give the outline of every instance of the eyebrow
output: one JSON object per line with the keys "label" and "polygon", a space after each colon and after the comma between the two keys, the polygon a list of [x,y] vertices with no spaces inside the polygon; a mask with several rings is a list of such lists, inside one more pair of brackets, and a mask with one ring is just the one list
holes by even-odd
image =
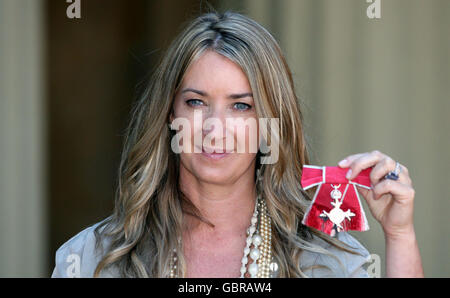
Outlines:
{"label": "eyebrow", "polygon": [[[253,97],[253,93],[249,92],[244,92],[246,93],[231,94],[227,96],[227,98],[232,99],[238,99],[248,97]],[[208,96],[208,94],[206,92],[199,90],[191,88],[184,88],[181,93],[192,92],[198,94],[202,96]]]}

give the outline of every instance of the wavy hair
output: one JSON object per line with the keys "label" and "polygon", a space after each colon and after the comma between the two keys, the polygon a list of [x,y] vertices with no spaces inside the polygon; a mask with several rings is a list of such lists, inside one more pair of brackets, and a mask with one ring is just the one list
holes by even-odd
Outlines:
{"label": "wavy hair", "polygon": [[[172,43],[160,62],[143,94],[134,105],[130,123],[127,129],[119,170],[119,177],[113,214],[101,223],[95,230],[97,248],[102,247],[102,239],[108,238],[110,242],[93,275],[98,277],[102,270],[110,266],[116,266],[123,277],[169,277],[173,249],[182,253],[182,244],[178,240],[181,234],[184,213],[189,202],[180,191],[178,182],[179,166],[179,156],[171,151],[170,143],[173,133],[167,126],[175,95],[189,66],[205,51],[213,51],[224,56],[240,66],[248,78],[253,94],[258,117],[279,118],[279,160],[273,164],[260,164],[258,152],[256,170],[260,170],[262,181],[257,188],[258,193],[266,202],[273,228],[272,244],[274,256],[279,263],[279,277],[305,277],[304,270],[300,263],[301,252],[306,250],[329,255],[327,250],[310,242],[313,234],[331,244],[345,250],[343,244],[323,233],[311,230],[301,224],[305,212],[311,201],[311,193],[301,189],[300,180],[303,166],[309,162],[302,117],[299,101],[295,93],[292,76],[278,43],[268,31],[252,19],[238,13],[230,12],[220,13],[208,12],[191,21]],[[177,276],[185,276],[186,267],[183,255],[178,255]]]}

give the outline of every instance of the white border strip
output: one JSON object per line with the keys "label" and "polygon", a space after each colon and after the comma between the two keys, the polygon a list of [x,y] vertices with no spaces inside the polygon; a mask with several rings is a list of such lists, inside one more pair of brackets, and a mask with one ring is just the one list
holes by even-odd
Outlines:
{"label": "white border strip", "polygon": [[320,184],[317,189],[315,193],[312,201],[305,213],[303,218],[302,223],[304,225],[306,225],[306,219],[309,215],[309,213],[311,209],[314,204],[318,194],[322,185],[323,184]]}
{"label": "white border strip", "polygon": [[354,183],[350,183],[353,184],[354,190],[356,194],[358,201],[359,205],[363,218],[364,224],[363,231],[365,231],[369,230],[369,226],[368,221],[366,217],[366,215],[361,202],[361,199],[357,190],[356,185],[358,184]]}

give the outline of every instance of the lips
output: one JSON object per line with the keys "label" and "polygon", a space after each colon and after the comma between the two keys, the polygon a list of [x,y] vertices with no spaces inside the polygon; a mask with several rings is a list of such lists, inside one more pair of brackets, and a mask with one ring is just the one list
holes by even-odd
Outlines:
{"label": "lips", "polygon": [[203,147],[202,150],[202,155],[208,158],[218,160],[216,159],[221,159],[226,157],[233,153],[233,150],[224,151],[224,148],[213,148]]}
{"label": "lips", "polygon": [[203,147],[202,150],[203,152],[215,154],[231,153],[234,151],[232,150],[228,150],[228,151],[223,148],[217,148]]}

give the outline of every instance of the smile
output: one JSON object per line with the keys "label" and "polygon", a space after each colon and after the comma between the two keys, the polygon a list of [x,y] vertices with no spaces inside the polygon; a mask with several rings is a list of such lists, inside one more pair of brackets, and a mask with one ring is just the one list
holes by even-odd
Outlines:
{"label": "smile", "polygon": [[234,150],[226,151],[222,148],[207,148],[203,147],[202,150],[202,155],[208,158],[217,160],[220,159],[224,158],[228,156],[235,151],[232,151]]}

